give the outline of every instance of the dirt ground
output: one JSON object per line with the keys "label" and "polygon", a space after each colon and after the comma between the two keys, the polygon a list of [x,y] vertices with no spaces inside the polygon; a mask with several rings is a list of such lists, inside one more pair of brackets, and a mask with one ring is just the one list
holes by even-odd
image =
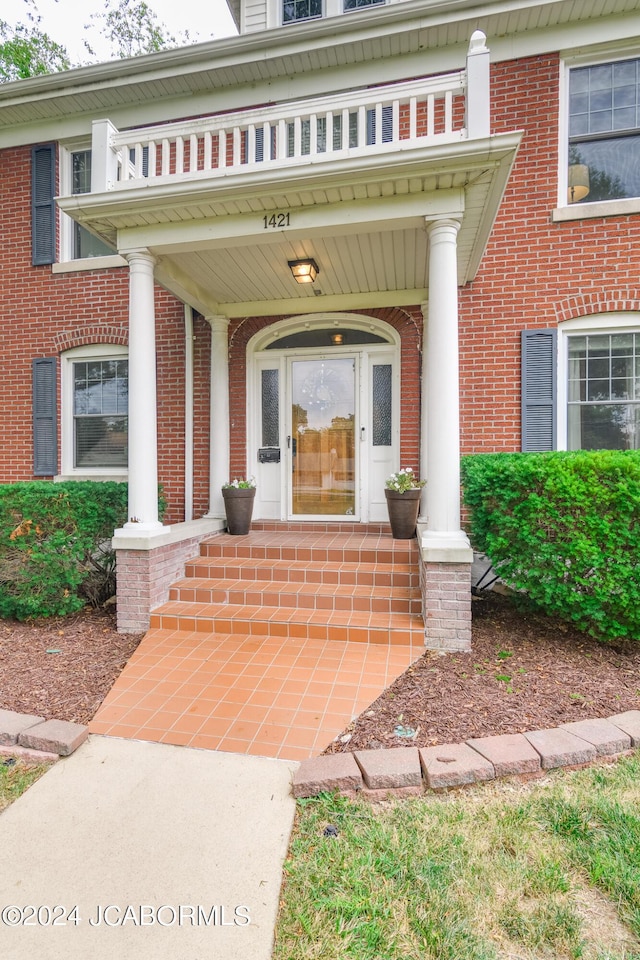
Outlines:
{"label": "dirt ground", "polygon": [[[489,594],[487,599],[474,599],[473,652],[442,655],[428,651],[377,700],[328,748],[328,752],[402,745],[425,745],[460,741],[470,737],[550,727],[572,720],[605,716],[631,709],[640,709],[640,643],[601,644],[553,618],[517,611],[509,598]],[[116,633],[113,609],[106,611],[85,611],[71,618],[22,623],[0,620],[0,708],[85,723],[90,720],[142,637]]]}

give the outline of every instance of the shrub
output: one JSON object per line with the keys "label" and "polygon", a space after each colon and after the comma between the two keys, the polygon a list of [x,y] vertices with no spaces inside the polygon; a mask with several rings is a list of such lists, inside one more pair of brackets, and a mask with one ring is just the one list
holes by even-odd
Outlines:
{"label": "shrub", "polygon": [[600,639],[607,640],[621,637],[640,640],[640,451],[583,451],[572,453],[478,455],[462,459],[464,501],[470,512],[470,532],[474,547],[486,553],[503,579],[514,589],[525,592],[532,602],[547,613],[559,616]]}
{"label": "shrub", "polygon": [[114,529],[122,525],[127,519],[127,485],[114,482],[74,482],[55,484],[44,481],[0,485],[0,616],[23,620],[32,617],[68,614],[82,607],[88,598],[96,606],[115,592],[115,558],[110,542]]}

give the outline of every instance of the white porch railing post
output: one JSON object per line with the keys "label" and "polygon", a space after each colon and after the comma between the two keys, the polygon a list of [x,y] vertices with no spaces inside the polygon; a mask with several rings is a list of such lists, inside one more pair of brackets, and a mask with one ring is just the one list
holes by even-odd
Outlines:
{"label": "white porch railing post", "polygon": [[91,193],[101,193],[112,189],[117,181],[117,165],[118,161],[117,152],[113,145],[113,138],[118,132],[117,128],[107,119],[101,119],[92,121],[92,142]]}
{"label": "white porch railing post", "polygon": [[478,30],[472,34],[467,55],[466,66],[467,81],[466,90],[466,124],[467,135],[469,139],[490,137],[490,52],[486,45],[486,36],[482,31]]}

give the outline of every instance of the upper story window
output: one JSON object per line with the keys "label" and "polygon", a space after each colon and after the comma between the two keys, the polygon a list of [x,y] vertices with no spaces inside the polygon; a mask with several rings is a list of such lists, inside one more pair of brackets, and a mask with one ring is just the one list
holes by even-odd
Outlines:
{"label": "upper story window", "polygon": [[282,0],[282,24],[292,23],[325,17],[331,17],[359,9],[385,4],[388,0]]}
{"label": "upper story window", "polygon": [[380,4],[385,2],[385,0],[343,0],[343,8],[345,12],[353,10]]}
{"label": "upper story window", "polygon": [[284,0],[283,5],[283,23],[295,22],[323,17],[322,16],[322,0]]}
{"label": "upper story window", "polygon": [[640,197],[640,58],[572,68],[569,75],[569,100],[568,203],[590,203],[609,200]]}
{"label": "upper story window", "polygon": [[[112,256],[114,251],[105,243],[96,237],[78,223],[69,222],[67,226],[66,247],[67,259],[81,259],[105,256]],[[91,150],[85,149],[70,152],[70,189],[72,194],[90,193],[91,187]]]}

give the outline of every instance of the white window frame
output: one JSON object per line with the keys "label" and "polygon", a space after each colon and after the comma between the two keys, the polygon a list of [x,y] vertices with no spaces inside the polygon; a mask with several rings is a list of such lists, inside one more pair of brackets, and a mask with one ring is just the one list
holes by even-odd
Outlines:
{"label": "white window frame", "polygon": [[563,322],[558,328],[557,360],[558,364],[557,389],[557,450],[568,450],[568,378],[569,374],[568,359],[568,337],[586,334],[611,334],[631,332],[640,332],[640,310],[629,312],[611,312],[577,318]]}
{"label": "white window frame", "polygon": [[[74,258],[74,220],[60,211],[59,216],[60,237],[58,261],[51,266],[54,273],[59,273],[127,266],[126,260],[117,254],[86,258]],[[60,194],[66,196],[71,194],[72,184],[72,154],[76,152],[90,150],[92,145],[85,140],[60,145],[59,156]]]}
{"label": "white window frame", "polygon": [[77,362],[85,362],[93,360],[118,359],[128,359],[128,348],[122,345],[102,344],[90,344],[65,351],[61,356],[61,461],[62,473],[55,480],[126,480],[128,476],[128,467],[75,468],[74,463],[74,385],[73,364]]}
{"label": "white window frame", "polygon": [[569,77],[571,69],[578,67],[592,66],[640,58],[640,50],[636,42],[632,47],[631,41],[628,46],[622,47],[618,44],[602,48],[597,53],[565,54],[560,63],[559,94],[559,114],[558,185],[557,208],[552,211],[552,222],[558,222],[612,216],[622,216],[640,212],[640,198],[628,198],[570,204],[567,197],[568,189],[569,117]]}
{"label": "white window frame", "polygon": [[383,2],[372,3],[364,7],[353,10],[344,11],[344,0],[322,0],[322,13],[320,17],[283,22],[283,0],[267,0],[267,29],[280,27],[292,28],[296,25],[313,23],[340,16],[347,16],[356,15],[384,7],[395,0],[383,0]]}

